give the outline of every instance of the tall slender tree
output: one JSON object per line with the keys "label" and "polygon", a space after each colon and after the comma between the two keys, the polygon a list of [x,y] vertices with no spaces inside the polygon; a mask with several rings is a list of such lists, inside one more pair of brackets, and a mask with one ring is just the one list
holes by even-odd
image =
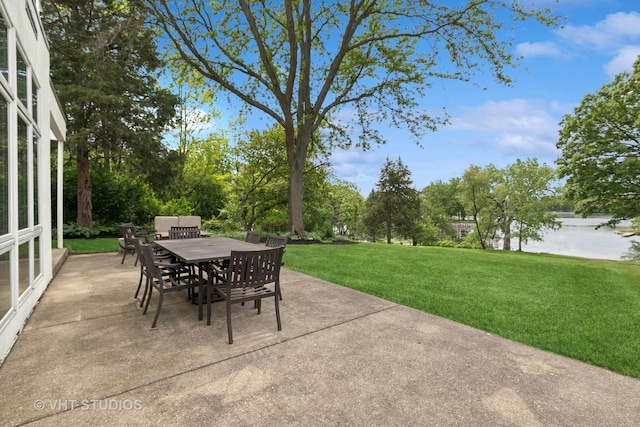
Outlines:
{"label": "tall slender tree", "polygon": [[385,231],[387,243],[391,245],[393,236],[411,238],[414,244],[417,242],[420,220],[420,199],[417,190],[412,186],[411,173],[401,160],[393,161],[388,158],[381,170],[380,177],[376,185],[374,210],[371,214],[377,218],[376,223],[382,224]]}
{"label": "tall slender tree", "polygon": [[335,232],[342,236],[353,236],[362,232],[362,218],[364,206],[364,199],[358,190],[356,185],[347,181],[339,181],[331,186],[331,202],[333,209],[333,218],[332,225]]}
{"label": "tall slender tree", "polygon": [[464,172],[458,185],[458,192],[457,196],[459,200],[463,205],[466,212],[473,217],[475,225],[475,234],[482,249],[485,249],[491,245],[491,241],[496,235],[499,225],[498,220],[502,212],[502,207],[496,205],[493,199],[492,193],[497,177],[497,169],[491,164],[486,167],[482,168],[476,165],[472,165]]}
{"label": "tall slender tree", "polygon": [[[320,127],[329,130],[333,137],[329,142],[350,146],[358,135],[357,144],[366,150],[372,144],[384,142],[374,123],[385,122],[395,127],[405,125],[417,141],[427,132],[446,122],[446,116],[434,116],[417,107],[434,81],[444,79],[470,81],[476,72],[490,72],[499,83],[511,84],[506,70],[515,64],[515,59],[507,50],[511,40],[497,38],[509,33],[502,30],[506,22],[517,23],[531,18],[549,26],[556,21],[548,9],[529,8],[516,0],[467,0],[445,4],[440,2],[353,0],[214,1],[206,0],[147,0],[178,58],[207,82],[219,88],[248,108],[257,109],[284,129],[289,177],[289,220],[292,233],[304,236],[304,208],[303,172],[312,137]],[[339,115],[338,111],[349,108],[349,115]],[[349,124],[342,121],[349,116],[354,118]]]}
{"label": "tall slender tree", "polygon": [[458,178],[453,178],[447,183],[439,180],[430,184],[422,189],[420,193],[422,214],[423,218],[438,228],[441,239],[454,236],[454,229],[452,223],[457,220],[465,220],[464,208],[459,200],[456,196],[460,179]]}
{"label": "tall slender tree", "polygon": [[134,164],[128,169],[130,173],[146,173],[154,168],[159,160],[168,155],[162,143],[162,133],[175,115],[176,98],[167,91],[159,89],[154,71],[161,65],[157,55],[153,32],[148,25],[145,9],[138,8],[135,0],[50,0],[43,3],[43,20],[51,45],[51,75],[67,116],[67,144],[77,164],[78,226],[93,227],[92,211],[90,167],[100,167],[108,169]]}
{"label": "tall slender tree", "polygon": [[556,193],[553,184],[556,174],[552,168],[545,164],[540,165],[536,158],[529,158],[524,160],[518,159],[499,172],[500,177],[493,191],[493,200],[503,208],[504,241],[503,249],[510,250],[510,242],[512,236],[518,239],[518,250],[522,251],[522,245],[530,240],[543,241],[541,231],[545,229],[556,229],[561,227],[556,215],[549,211],[550,197]]}

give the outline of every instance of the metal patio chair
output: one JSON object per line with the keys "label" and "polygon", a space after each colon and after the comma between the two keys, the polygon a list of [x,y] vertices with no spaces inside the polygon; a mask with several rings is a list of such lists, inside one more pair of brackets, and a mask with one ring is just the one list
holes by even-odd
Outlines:
{"label": "metal patio chair", "polygon": [[[174,260],[171,255],[163,253],[156,248],[153,242],[149,243],[152,248],[152,252],[153,256],[152,260],[158,267],[167,280],[174,282],[179,281],[181,276],[185,277],[191,274],[187,265]],[[143,244],[137,237],[134,241],[137,256],[140,261],[140,278],[134,298],[138,298],[139,293],[141,289],[143,280],[145,281],[145,286],[143,295],[140,301],[140,307],[142,308],[146,299],[149,287],[149,282],[150,278],[146,268],[146,264],[142,260],[144,256],[141,246]]]}
{"label": "metal patio chair", "polygon": [[278,296],[280,288],[279,278],[282,256],[284,248],[280,246],[275,248],[268,248],[258,251],[232,251],[228,268],[218,274],[219,284],[207,286],[207,324],[211,323],[211,304],[214,291],[225,302],[229,343],[233,343],[231,312],[232,304],[254,301],[259,315],[261,311],[261,301],[265,298],[273,297],[275,302],[275,310],[278,330],[282,330],[279,307],[279,300]]}
{"label": "metal patio chair", "polygon": [[[286,244],[288,240],[287,236],[282,236],[269,234],[266,239],[265,246],[268,247],[276,247],[281,246],[285,249],[283,249],[283,255],[285,251],[286,253]],[[282,295],[280,290],[279,293],[279,299],[282,300]],[[282,265],[284,265],[284,262],[282,262]]]}
{"label": "metal patio chair", "polygon": [[201,232],[198,226],[188,226],[184,227],[176,226],[171,226],[169,233],[169,239],[180,239],[197,238],[201,238]]}
{"label": "metal patio chair", "polygon": [[144,270],[146,274],[148,294],[143,297],[146,301],[143,314],[147,314],[154,288],[158,293],[158,303],[155,316],[151,328],[155,328],[159,317],[163,302],[165,292],[176,292],[186,289],[192,292],[195,287],[199,286],[199,279],[179,269],[183,268],[178,265],[175,270],[171,269],[165,269],[166,265],[154,262],[154,251],[151,245],[139,243],[141,258],[141,262],[144,262]]}
{"label": "metal patio chair", "polygon": [[248,231],[245,237],[245,241],[250,243],[259,244],[261,240],[261,233],[256,232],[252,231]]}

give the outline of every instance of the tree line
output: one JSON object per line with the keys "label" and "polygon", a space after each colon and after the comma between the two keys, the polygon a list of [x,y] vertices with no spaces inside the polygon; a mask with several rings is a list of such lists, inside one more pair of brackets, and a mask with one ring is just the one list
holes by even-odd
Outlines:
{"label": "tree line", "polygon": [[[164,205],[185,199],[192,204],[203,187],[229,184],[220,181],[227,171],[200,164],[207,177],[192,176],[187,154],[200,145],[193,134],[180,132],[178,148],[163,144],[163,136],[172,129],[188,130],[185,116],[178,113],[191,102],[214,103],[217,96],[227,96],[247,109],[259,112],[283,131],[279,149],[286,154],[287,204],[287,232],[302,237],[315,227],[306,218],[317,215],[306,178],[310,157],[337,146],[344,148],[355,145],[366,149],[385,143],[375,125],[382,122],[407,128],[415,139],[447,122],[446,112],[439,117],[416,107],[435,80],[470,81],[476,73],[490,73],[498,83],[511,84],[507,72],[517,61],[507,50],[510,40],[498,37],[504,24],[529,20],[555,26],[557,19],[549,10],[526,6],[517,1],[465,2],[453,5],[435,5],[428,3],[318,0],[284,1],[271,4],[241,0],[220,3],[201,0],[54,0],[44,2],[42,19],[50,39],[52,79],[68,117],[67,163],[75,163],[77,225],[90,228],[103,219],[95,217],[92,173],[121,174],[148,184]],[[170,81],[188,87],[187,96],[158,84],[159,72],[170,70]],[[339,114],[347,109],[357,114]]]}
{"label": "tree line", "polygon": [[[530,240],[542,240],[542,232],[546,229],[556,229],[561,225],[551,209],[559,207],[560,198],[554,169],[546,164],[540,165],[536,159],[517,160],[513,164],[501,169],[491,164],[485,167],[471,165],[460,177],[452,178],[449,182],[437,181],[418,191],[412,187],[411,173],[399,158],[395,161],[388,159],[382,169],[376,186],[365,201],[363,228],[368,237],[382,236],[389,244],[394,239],[404,239],[415,245],[429,245],[455,242],[471,247],[490,248],[498,237],[503,238],[503,249],[509,250],[511,238],[518,239],[518,251]],[[453,224],[468,222],[473,223],[473,232],[466,235],[463,240]]]}
{"label": "tree line", "polygon": [[[506,50],[510,42],[498,40],[496,34],[505,23],[531,19],[554,27],[559,19],[548,9],[530,9],[515,1],[465,2],[451,6],[404,2],[393,4],[355,0],[348,5],[333,0],[285,0],[276,6],[242,0],[220,4],[203,0],[172,1],[168,0],[54,0],[43,3],[42,21],[51,45],[51,77],[67,117],[67,136],[64,167],[65,223],[96,230],[127,221],[148,225],[155,215],[201,215],[209,228],[287,232],[298,237],[340,235],[426,244],[451,239],[453,221],[473,221],[476,231],[465,243],[487,248],[498,234],[515,237],[520,244],[539,237],[541,230],[558,226],[548,211],[555,205],[575,205],[576,212],[586,215],[597,211],[613,213],[613,222],[638,216],[638,182],[637,175],[640,66],[637,61],[632,73],[623,73],[595,94],[586,96],[578,108],[562,119],[559,140],[558,178],[565,181],[564,199],[557,197],[552,168],[533,159],[519,160],[505,168],[471,166],[459,178],[431,184],[420,191],[412,188],[410,173],[399,159],[384,164],[376,188],[364,199],[353,185],[336,179],[328,161],[332,148],[356,146],[366,150],[383,143],[374,125],[381,122],[407,127],[416,138],[447,123],[447,117],[415,112],[418,100],[436,80],[472,81],[476,72],[491,72],[499,83],[511,84],[506,71],[517,64]],[[219,114],[214,107],[219,96],[230,96],[246,108],[236,119],[241,127],[244,113],[252,109],[262,112],[274,124],[265,131],[249,130],[232,139],[226,132],[206,130]],[[356,113],[350,122],[340,112],[347,108]],[[397,32],[399,18],[406,32]]]}

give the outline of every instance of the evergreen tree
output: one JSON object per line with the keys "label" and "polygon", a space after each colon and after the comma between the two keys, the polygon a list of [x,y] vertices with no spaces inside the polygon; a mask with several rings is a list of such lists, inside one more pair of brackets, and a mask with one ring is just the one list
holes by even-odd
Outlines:
{"label": "evergreen tree", "polygon": [[43,2],[43,23],[51,45],[51,76],[67,117],[67,143],[71,158],[75,158],[77,170],[77,224],[89,228],[93,226],[90,168],[100,167],[106,170],[119,170],[130,175],[161,176],[170,179],[172,169],[168,152],[162,143],[162,133],[175,116],[176,98],[167,91],[159,89],[154,71],[160,66],[153,33],[146,21],[147,17],[133,0],[52,0]]}
{"label": "evergreen tree", "polygon": [[416,245],[420,232],[420,200],[418,192],[412,187],[411,172],[402,162],[400,158],[394,162],[388,158],[381,170],[381,174],[376,186],[375,197],[376,203],[372,203],[370,215],[376,219],[371,222],[381,224],[384,229],[387,243],[390,244],[394,235],[399,237],[410,238]]}

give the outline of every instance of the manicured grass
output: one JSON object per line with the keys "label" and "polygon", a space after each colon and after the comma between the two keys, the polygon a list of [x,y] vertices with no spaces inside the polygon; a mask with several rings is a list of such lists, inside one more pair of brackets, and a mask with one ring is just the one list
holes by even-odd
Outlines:
{"label": "manicured grass", "polygon": [[[118,238],[105,238],[87,239],[83,238],[75,239],[64,239],[63,246],[67,248],[70,248],[72,253],[89,253],[112,252],[118,251]],[[53,248],[57,248],[57,240],[53,240],[52,245]]]}
{"label": "manicured grass", "polygon": [[600,261],[541,254],[363,243],[354,245],[288,245],[285,260],[286,267],[338,284],[465,324],[542,349],[573,358],[629,376],[640,378],[640,265],[630,262]]}

